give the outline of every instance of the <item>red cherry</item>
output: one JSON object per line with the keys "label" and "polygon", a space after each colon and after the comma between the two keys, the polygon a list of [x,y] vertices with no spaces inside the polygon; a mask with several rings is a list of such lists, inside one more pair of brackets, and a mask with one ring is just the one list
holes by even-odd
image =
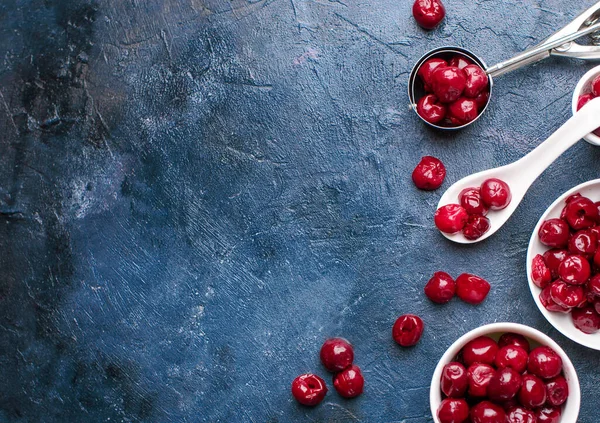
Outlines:
{"label": "red cherry", "polygon": [[558,278],[558,268],[560,264],[564,259],[568,257],[568,253],[567,250],[561,249],[552,249],[545,252],[543,256],[546,264],[551,272],[553,280],[554,279]]}
{"label": "red cherry", "polygon": [[500,369],[502,368],[509,367],[522,374],[527,368],[528,356],[528,351],[518,346],[512,345],[506,345],[508,346],[501,347],[495,358],[495,366]]}
{"label": "red cherry", "polygon": [[537,423],[537,418],[534,412],[525,408],[521,407],[514,407],[510,408],[506,417],[506,423]]}
{"label": "red cherry", "polygon": [[476,363],[493,364],[497,353],[499,349],[497,343],[492,338],[485,336],[481,336],[470,341],[463,347],[462,352],[463,360],[466,366]]}
{"label": "red cherry", "polygon": [[472,397],[487,397],[487,388],[492,377],[495,373],[495,369],[488,364],[478,363],[474,363],[469,366],[467,371],[468,385],[468,394]]}
{"label": "red cherry", "polygon": [[423,190],[435,190],[441,186],[446,176],[446,170],[444,164],[437,158],[430,156],[424,156],[414,169],[412,175],[412,179],[416,187]]}
{"label": "red cherry", "polygon": [[466,75],[463,70],[456,67],[447,66],[449,67],[438,67],[431,73],[431,87],[434,93],[442,103],[451,103],[459,99],[466,85]]}
{"label": "red cherry", "polygon": [[462,55],[456,55],[451,58],[451,59],[448,64],[450,66],[458,67],[460,69],[464,69],[465,67],[473,64],[473,62],[469,59]]}
{"label": "red cherry", "polygon": [[450,104],[447,111],[447,114],[452,124],[457,126],[461,126],[470,122],[474,120],[478,115],[478,111],[476,101],[465,97],[461,97]]}
{"label": "red cherry", "polygon": [[457,296],[462,300],[470,304],[477,305],[484,301],[491,288],[489,283],[482,278],[472,274],[463,273],[456,279],[457,289]]}
{"label": "red cherry", "polygon": [[489,100],[489,91],[486,89],[480,93],[475,99],[476,104],[479,111],[483,110],[487,104]]}
{"label": "red cherry", "polygon": [[404,347],[408,347],[416,345],[420,339],[424,328],[423,322],[417,315],[407,314],[399,317],[393,326],[392,333],[393,339],[400,345]]}
{"label": "red cherry", "polygon": [[588,94],[584,94],[578,97],[577,110],[578,111],[586,104],[595,97],[592,96],[594,95]]}
{"label": "red cherry", "polygon": [[568,384],[564,376],[560,375],[546,382],[546,395],[548,404],[554,406],[560,406],[568,399],[569,391]]}
{"label": "red cherry", "polygon": [[505,423],[506,414],[503,408],[499,406],[488,401],[483,401],[475,405],[471,410],[470,415],[472,423]]}
{"label": "red cherry", "polygon": [[436,124],[440,122],[446,117],[447,111],[446,106],[439,102],[437,98],[434,94],[430,94],[423,97],[418,101],[417,106],[417,112],[423,119],[432,124]]}
{"label": "red cherry", "polygon": [[599,314],[600,314],[600,299],[596,299],[593,304],[594,306],[595,311]]}
{"label": "red cherry", "polygon": [[507,332],[502,335],[499,339],[498,344],[500,348],[507,346],[512,346],[519,347],[529,353],[530,347],[529,341],[522,335],[515,333]]}
{"label": "red cherry", "polygon": [[320,352],[320,357],[321,361],[327,370],[331,372],[339,372],[352,364],[354,357],[354,351],[352,345],[346,340],[342,338],[330,338],[325,341],[322,346]]}
{"label": "red cherry", "polygon": [[589,280],[588,285],[588,292],[594,297],[600,297],[600,274],[596,274]]}
{"label": "red cherry", "polygon": [[560,305],[555,302],[552,298],[551,293],[552,285],[548,285],[542,290],[539,296],[540,301],[545,308],[550,311],[555,312],[567,313],[571,311],[571,308]]}
{"label": "red cherry", "polygon": [[535,375],[527,374],[522,377],[522,386],[519,392],[518,398],[520,403],[527,408],[534,408],[542,406],[546,401],[546,387],[543,381]]}
{"label": "red cherry", "polygon": [[566,247],[569,241],[570,233],[568,224],[562,219],[555,218],[544,221],[540,227],[538,234],[541,243],[549,247],[560,248]]}
{"label": "red cherry", "polygon": [[461,231],[464,227],[468,220],[468,214],[459,204],[449,204],[439,208],[435,213],[434,218],[434,222],[437,228],[442,232],[452,234]]}
{"label": "red cherry", "polygon": [[442,272],[435,272],[433,276],[425,286],[424,291],[426,296],[432,301],[439,304],[443,304],[449,302],[455,294],[456,290],[456,283],[448,273]]}
{"label": "red cherry", "polygon": [[594,203],[589,199],[585,197],[581,197],[568,203],[565,207],[565,218],[567,222],[573,229],[577,230],[589,228],[595,225],[598,219],[598,209]]}
{"label": "red cherry", "polygon": [[596,97],[600,96],[600,76],[596,76],[592,81],[591,88],[592,94],[595,98]]}
{"label": "red cherry", "polygon": [[467,76],[467,81],[464,93],[465,97],[473,98],[477,97],[488,85],[489,81],[487,75],[483,69],[477,65],[472,64],[467,66],[463,69]]}
{"label": "red cherry", "polygon": [[600,247],[596,252],[593,258],[593,263],[598,267],[600,267]]}
{"label": "red cherry", "polygon": [[554,302],[563,308],[574,308],[581,304],[585,299],[585,292],[581,286],[570,285],[562,281],[556,281],[549,285],[550,291],[550,296]]}
{"label": "red cherry", "polygon": [[529,355],[528,372],[533,374],[543,379],[549,379],[558,376],[562,370],[562,360],[558,354],[550,348],[546,346],[541,346],[532,350]]}
{"label": "red cherry", "polygon": [[485,204],[492,210],[500,210],[506,208],[510,203],[512,197],[510,189],[507,183],[497,178],[490,178],[483,182],[480,189],[482,198]]}
{"label": "red cherry", "polygon": [[448,398],[443,400],[438,408],[437,413],[440,423],[461,423],[466,422],[469,416],[469,408],[467,402],[463,399],[458,399]]}
{"label": "red cherry", "polygon": [[537,423],[560,423],[561,415],[561,409],[557,407],[558,408],[552,407],[543,407],[543,408],[536,410]]}
{"label": "red cherry", "polygon": [[445,18],[445,8],[440,0],[416,0],[413,5],[413,15],[418,25],[425,29],[433,29]]}
{"label": "red cherry", "polygon": [[429,59],[422,64],[419,68],[417,75],[419,75],[424,84],[426,92],[431,92],[431,75],[434,69],[440,66],[445,67],[449,64],[444,60],[440,58],[434,58],[436,57]]}
{"label": "red cherry", "polygon": [[490,222],[488,218],[484,216],[476,215],[470,215],[464,228],[463,229],[463,233],[464,237],[468,240],[474,240],[478,239],[484,235],[488,231],[490,227]]}
{"label": "red cherry", "polygon": [[316,375],[308,373],[299,376],[293,380],[291,390],[294,397],[299,403],[308,406],[314,406],[320,403],[327,393],[327,388],[324,380]]}
{"label": "red cherry", "polygon": [[[489,399],[495,402],[500,402],[509,400],[515,397],[521,387],[522,379],[519,373],[513,369],[507,367],[496,371],[492,377],[488,386],[487,392]],[[544,387],[543,383],[541,387]]]}
{"label": "red cherry", "polygon": [[459,198],[460,204],[466,211],[470,215],[479,215],[483,216],[487,215],[489,209],[483,202],[480,192],[479,188],[472,187],[470,188],[466,188],[459,193]]}
{"label": "red cherry", "polygon": [[568,245],[569,253],[583,256],[587,259],[592,259],[596,251],[598,244],[598,238],[596,234],[590,230],[581,230],[574,234],[570,239]]}
{"label": "red cherry", "polygon": [[359,395],[363,392],[364,382],[364,378],[359,367],[355,365],[351,365],[333,376],[333,383],[335,388],[339,395],[346,398],[353,398]]}
{"label": "red cherry", "polygon": [[584,257],[576,255],[572,255],[563,260],[558,269],[559,278],[566,282],[573,285],[582,285],[590,278],[591,272],[591,268],[589,263]]}
{"label": "red cherry", "polygon": [[464,396],[468,386],[468,382],[467,371],[461,363],[455,362],[451,362],[443,367],[441,379],[441,391],[448,397],[459,398]]}
{"label": "red cherry", "polygon": [[587,307],[573,309],[571,316],[574,324],[576,328],[583,332],[587,334],[594,334],[600,330],[600,314],[598,314],[593,306],[585,306]]}
{"label": "red cherry", "polygon": [[534,284],[540,288],[544,288],[550,283],[552,279],[552,275],[550,270],[546,264],[542,255],[537,254],[532,261],[532,265],[531,278]]}

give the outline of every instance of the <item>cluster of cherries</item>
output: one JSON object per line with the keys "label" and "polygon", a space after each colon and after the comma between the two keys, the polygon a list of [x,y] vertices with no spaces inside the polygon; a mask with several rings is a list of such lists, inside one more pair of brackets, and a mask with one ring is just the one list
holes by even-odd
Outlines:
{"label": "cluster of cherries", "polygon": [[[325,341],[320,350],[320,358],[322,363],[327,370],[334,373],[333,382],[334,387],[339,394],[346,398],[353,398],[359,395],[363,392],[364,380],[361,370],[357,365],[353,364],[354,356],[354,350],[352,345],[346,340],[342,338],[330,338]],[[299,403],[308,406],[314,406],[320,403],[324,398],[328,391],[325,381],[320,377],[311,373],[299,375],[293,380],[291,390],[294,397]]]}
{"label": "cluster of cherries", "polygon": [[450,127],[462,126],[474,120],[484,108],[489,99],[489,80],[485,71],[479,66],[463,55],[456,55],[447,61],[440,57],[430,58],[421,65],[417,73],[423,83],[426,94],[417,101],[417,113],[425,120],[430,123]]}
{"label": "cluster of cherries", "polygon": [[467,240],[476,240],[485,234],[490,229],[490,224],[489,220],[486,216],[490,210],[495,211],[504,209],[510,204],[511,198],[511,192],[507,183],[497,178],[491,178],[484,181],[479,188],[473,187],[467,188],[462,191],[459,196],[459,204],[448,204],[441,207],[437,210],[434,216],[434,221],[437,228],[442,232],[452,234],[461,231]]}
{"label": "cluster of cherries", "polygon": [[541,290],[539,298],[543,306],[551,312],[570,313],[575,327],[587,334],[597,333],[600,328],[600,202],[595,203],[590,199],[578,193],[568,197],[560,217],[545,220],[540,227],[538,234],[541,243],[551,248],[542,255],[536,255],[532,261],[531,279]]}
{"label": "cluster of cherries", "polygon": [[478,423],[559,423],[562,411],[561,407],[568,398],[568,384],[562,373],[562,360],[556,352],[547,346],[540,346],[530,351],[529,341],[522,335],[514,333],[504,333],[497,342],[488,336],[476,338],[465,345],[454,361],[447,364],[443,369],[441,377],[441,388],[444,398],[437,411],[438,418],[441,423],[461,423],[465,422]]}
{"label": "cluster of cherries", "polygon": [[[600,75],[594,78],[591,83],[590,92],[580,95],[578,99],[577,108],[577,112],[586,104],[593,99],[600,96]],[[596,136],[600,136],[600,127],[593,132]]]}

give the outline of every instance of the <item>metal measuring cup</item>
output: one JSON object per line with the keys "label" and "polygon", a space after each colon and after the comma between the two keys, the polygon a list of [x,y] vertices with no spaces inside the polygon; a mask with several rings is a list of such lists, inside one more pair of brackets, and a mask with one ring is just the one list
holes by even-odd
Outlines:
{"label": "metal measuring cup", "polygon": [[[410,74],[408,86],[408,91],[411,107],[416,112],[416,104],[419,99],[426,94],[424,86],[417,73],[423,63],[434,57],[439,57],[447,60],[456,54],[463,55],[486,71],[489,81],[489,97],[483,109],[479,111],[478,117],[472,121],[460,126],[452,127],[439,125],[428,122],[418,114],[419,118],[432,127],[445,130],[456,130],[461,129],[477,121],[487,108],[492,95],[493,78],[526,65],[540,61],[552,55],[587,60],[600,60],[600,1],[577,17],[563,28],[552,35],[541,43],[501,63],[488,67],[483,60],[468,50],[458,47],[441,47],[428,52],[417,61]],[[581,45],[573,41],[586,35],[590,35],[593,45]]]}

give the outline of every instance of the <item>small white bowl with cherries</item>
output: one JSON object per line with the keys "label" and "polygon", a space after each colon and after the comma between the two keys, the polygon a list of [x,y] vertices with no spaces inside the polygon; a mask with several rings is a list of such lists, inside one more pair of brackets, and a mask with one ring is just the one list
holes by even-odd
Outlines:
{"label": "small white bowl with cherries", "polygon": [[480,327],[467,333],[456,341],[441,358],[433,374],[430,392],[430,405],[434,423],[576,423],[580,406],[580,387],[575,368],[563,349],[546,335],[536,329],[516,323],[495,323]]}
{"label": "small white bowl with cherries", "polygon": [[[572,99],[572,113],[574,114],[592,99],[600,96],[600,66],[596,66],[585,74],[578,83],[574,91]],[[597,130],[584,137],[586,141],[594,145],[600,146],[600,127]]]}
{"label": "small white bowl with cherries", "polygon": [[527,272],[530,290],[539,309],[546,318],[556,329],[575,342],[600,351],[600,178],[577,186],[560,196],[544,213],[535,228],[530,240],[527,256]]}

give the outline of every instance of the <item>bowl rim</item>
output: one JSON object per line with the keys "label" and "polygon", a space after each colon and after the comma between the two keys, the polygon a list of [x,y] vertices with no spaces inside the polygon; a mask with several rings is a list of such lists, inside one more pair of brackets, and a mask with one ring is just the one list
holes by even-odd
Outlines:
{"label": "bowl rim", "polygon": [[438,362],[433,374],[430,386],[430,407],[434,423],[440,423],[437,414],[437,409],[441,401],[441,386],[440,379],[443,368],[447,363],[451,362],[456,355],[467,342],[480,336],[497,333],[501,333],[512,332],[521,334],[530,339],[540,344],[552,348],[561,358],[563,362],[563,372],[569,387],[569,396],[563,407],[561,423],[577,423],[577,418],[579,414],[581,398],[580,384],[575,367],[566,353],[552,338],[540,331],[532,327],[518,323],[506,322],[499,322],[481,326],[466,333],[460,337],[447,349]]}
{"label": "bowl rim", "polygon": [[[579,97],[581,93],[592,78],[600,74],[600,65],[591,69],[582,76],[578,82],[573,92],[571,108],[573,116],[577,111],[577,105]],[[600,146],[600,137],[592,133],[590,133],[583,138],[588,142],[593,145]]]}
{"label": "bowl rim", "polygon": [[528,245],[526,257],[526,269],[529,288],[534,301],[540,311],[551,325],[557,330],[572,341],[589,348],[596,350],[600,350],[600,333],[591,335],[587,335],[577,330],[574,326],[572,331],[561,327],[555,322],[559,314],[548,311],[542,304],[539,298],[539,294],[542,290],[534,284],[531,278],[531,263],[533,259],[535,246],[539,241],[537,236],[541,225],[544,221],[548,219],[551,212],[561,205],[567,197],[594,185],[600,185],[600,179],[594,179],[575,186],[559,196],[544,212],[540,217],[533,231]]}

